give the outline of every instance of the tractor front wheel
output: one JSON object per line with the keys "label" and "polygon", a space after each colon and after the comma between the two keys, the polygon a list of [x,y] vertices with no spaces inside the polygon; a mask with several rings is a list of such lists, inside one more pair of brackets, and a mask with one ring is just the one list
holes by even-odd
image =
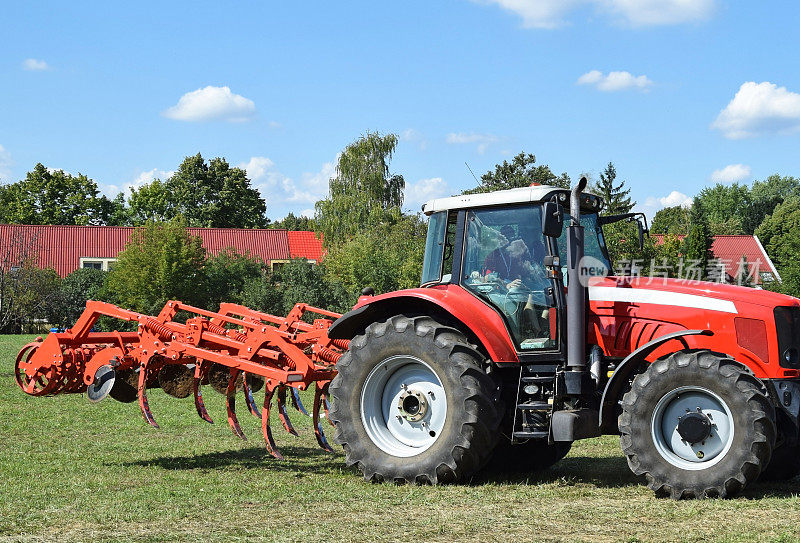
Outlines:
{"label": "tractor front wheel", "polygon": [[624,396],[619,423],[621,445],[632,471],[647,478],[648,486],[658,494],[676,499],[732,496],[755,480],[770,461],[776,434],[773,409],[762,384],[739,363],[727,356],[705,350],[688,350],[674,353],[651,364],[646,371],[635,378],[630,391]]}
{"label": "tractor front wheel", "polygon": [[478,470],[487,460],[497,440],[500,415],[496,385],[483,369],[483,358],[468,342],[462,333],[429,317],[396,316],[384,321],[371,324],[363,334],[353,339],[346,354],[337,363],[338,374],[330,386],[332,401],[331,418],[336,428],[335,440],[344,447],[347,465],[356,465],[367,480],[433,484],[458,481]]}

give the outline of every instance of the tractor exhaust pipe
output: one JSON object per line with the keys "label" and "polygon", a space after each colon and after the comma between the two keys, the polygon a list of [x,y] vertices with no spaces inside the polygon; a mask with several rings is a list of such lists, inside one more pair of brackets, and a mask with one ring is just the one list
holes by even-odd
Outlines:
{"label": "tractor exhaust pipe", "polygon": [[[570,210],[571,222],[567,229],[567,254],[568,276],[567,309],[567,372],[585,372],[587,368],[586,349],[586,286],[582,284],[580,269],[584,255],[584,229],[580,222],[580,200],[581,194],[588,184],[586,177],[582,177],[578,183],[571,191]],[[572,389],[581,395],[583,388],[582,384],[584,380],[581,375],[575,375],[577,387],[567,386],[568,390]]]}

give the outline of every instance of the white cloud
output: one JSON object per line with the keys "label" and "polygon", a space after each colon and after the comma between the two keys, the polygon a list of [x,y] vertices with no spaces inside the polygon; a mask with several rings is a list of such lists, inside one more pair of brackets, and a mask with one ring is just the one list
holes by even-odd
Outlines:
{"label": "white cloud", "polygon": [[413,129],[409,128],[401,132],[398,140],[416,144],[421,151],[426,150],[427,146],[427,141],[425,137],[419,132]]}
{"label": "white cloud", "polygon": [[22,69],[29,71],[44,71],[50,68],[46,61],[32,58],[27,58],[22,63]]}
{"label": "white cloud", "polygon": [[0,182],[5,182],[10,181],[11,173],[12,160],[11,155],[1,144],[0,146]]}
{"label": "white cloud", "polygon": [[108,184],[100,185],[101,192],[112,198],[121,192],[128,198],[131,194],[133,189],[137,189],[158,179],[165,181],[176,173],[175,171],[170,171],[153,168],[153,169],[141,172],[133,179],[120,185],[114,184]]}
{"label": "white cloud", "polygon": [[726,138],[739,139],[767,134],[786,134],[800,131],[800,94],[790,91],[771,82],[756,83],[751,81],[743,83],[733,99],[720,113],[711,126],[721,131]]}
{"label": "white cloud", "polygon": [[525,28],[539,28],[550,29],[559,27],[568,23],[568,16],[573,12],[582,8],[593,8],[598,11],[608,13],[621,19],[623,23],[633,26],[650,26],[689,23],[706,19],[714,12],[717,0],[472,0],[479,3],[496,5],[521,17]]}
{"label": "white cloud", "polygon": [[704,20],[712,15],[716,7],[716,0],[601,0],[603,7],[623,17],[624,21],[633,26],[646,26],[667,25],[687,23]]}
{"label": "white cloud", "polygon": [[419,211],[422,205],[431,199],[447,196],[451,194],[448,184],[440,177],[422,179],[414,183],[407,184],[404,191],[404,207],[415,211]]}
{"label": "white cloud", "polygon": [[481,3],[494,4],[508,11],[515,13],[523,19],[523,28],[542,28],[549,29],[561,26],[564,22],[563,17],[576,7],[585,2],[585,0],[477,0]]}
{"label": "white cloud", "polygon": [[690,207],[693,200],[692,198],[678,191],[672,191],[667,196],[661,197],[648,197],[645,202],[645,206],[658,209],[666,207],[676,207],[674,206]]}
{"label": "white cloud", "polygon": [[224,120],[234,122],[240,122],[248,120],[254,116],[256,109],[253,101],[242,96],[231,92],[230,88],[226,86],[222,87],[207,86],[184,94],[175,105],[162,112],[163,116],[174,120],[191,121]]}
{"label": "white cloud", "polygon": [[326,197],[328,193],[329,179],[335,175],[335,161],[324,163],[319,171],[303,173],[297,181],[283,174],[275,168],[274,162],[270,158],[257,156],[251,158],[246,162],[236,166],[245,169],[253,185],[267,202],[268,214],[272,217],[283,217],[290,211],[294,211],[297,215],[297,206],[305,206],[300,213],[310,217],[314,212],[309,206]]}
{"label": "white cloud", "polygon": [[449,133],[446,137],[446,142],[449,144],[477,144],[477,151],[481,154],[483,154],[491,144],[499,141],[499,138],[491,134],[461,133]]}
{"label": "white cloud", "polygon": [[679,206],[687,208],[692,205],[693,199],[690,197],[678,191],[674,190],[667,195],[662,197],[652,196],[646,198],[644,204],[637,205],[634,211],[643,213],[651,220],[657,211],[666,207],[672,207]]}
{"label": "white cloud", "polygon": [[743,181],[749,179],[751,175],[751,170],[750,166],[739,164],[732,164],[724,167],[724,168],[715,170],[710,177],[712,182],[719,183],[731,183]]}
{"label": "white cloud", "polygon": [[610,72],[606,75],[598,70],[593,70],[584,74],[578,78],[577,84],[582,85],[589,85],[593,86],[599,90],[608,92],[632,89],[647,91],[654,83],[646,75],[635,76],[626,71],[614,71]]}

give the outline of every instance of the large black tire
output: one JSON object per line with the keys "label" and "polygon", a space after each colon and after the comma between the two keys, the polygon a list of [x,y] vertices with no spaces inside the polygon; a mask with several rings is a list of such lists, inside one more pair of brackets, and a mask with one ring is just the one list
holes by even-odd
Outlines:
{"label": "large black tire", "polygon": [[[332,407],[330,417],[336,428],[335,441],[344,447],[347,466],[356,465],[366,480],[375,482],[392,481],[399,483],[438,484],[463,480],[485,464],[497,440],[500,412],[498,388],[484,370],[484,357],[470,345],[463,334],[428,317],[395,316],[387,320],[369,325],[364,333],[352,339],[348,350],[337,363],[338,374],[331,384]],[[373,422],[367,430],[361,396],[374,393],[373,376],[395,364],[408,360],[410,366],[428,367],[440,382],[446,401],[446,409],[432,402],[427,417],[433,419],[435,407],[441,416],[439,431],[419,453],[398,442],[398,455],[383,441],[383,448],[376,443],[388,432],[390,421],[397,417],[396,413],[369,413]],[[387,396],[393,398],[390,386],[391,375],[384,389]],[[376,428],[374,422],[377,418],[383,426]]]}
{"label": "large black tire", "polygon": [[486,467],[487,471],[514,473],[534,472],[544,470],[554,465],[565,457],[571,449],[572,442],[556,442],[549,445],[546,440],[530,440],[524,443],[512,444],[509,439],[503,436],[497,445]]}
{"label": "large black tire", "polygon": [[[675,499],[732,496],[757,479],[770,460],[776,434],[774,410],[763,386],[745,367],[726,355],[704,350],[688,350],[674,353],[653,363],[646,371],[635,378],[630,391],[624,395],[619,423],[621,445],[631,469],[635,474],[646,477],[648,486],[660,496],[669,496]],[[675,429],[665,439],[661,423],[653,420],[663,413],[662,423],[670,426],[674,412],[669,412],[670,406],[684,407],[683,402],[691,406],[698,403],[691,394],[702,396],[708,392],[712,393],[705,397],[723,401],[729,412],[722,421],[715,420],[707,448],[715,438],[721,442],[725,433],[728,446],[698,462],[681,459],[669,444],[678,428],[677,416],[674,425]],[[674,447],[685,454],[687,444],[686,440]],[[705,458],[701,449],[696,458]],[[696,441],[691,449],[702,447]]]}
{"label": "large black tire", "polygon": [[772,458],[768,466],[761,474],[761,479],[769,481],[782,481],[792,479],[800,474],[800,445],[787,446],[782,444],[773,451]]}

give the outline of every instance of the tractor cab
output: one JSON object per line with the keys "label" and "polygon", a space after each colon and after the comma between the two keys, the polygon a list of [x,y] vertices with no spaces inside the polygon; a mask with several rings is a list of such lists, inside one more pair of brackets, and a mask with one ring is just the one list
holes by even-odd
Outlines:
{"label": "tractor cab", "polygon": [[[566,274],[567,234],[560,224],[565,220],[571,222],[571,215],[561,207],[569,201],[569,191],[547,186],[534,186],[489,193],[438,199],[427,203],[423,211],[430,217],[423,267],[422,287],[431,287],[444,284],[457,284],[501,314],[517,351],[521,353],[553,352],[561,350],[559,314],[563,308],[563,278]],[[584,227],[585,243],[584,269],[593,275],[608,275],[611,267],[598,214],[602,206],[601,198],[585,192],[581,197],[580,225]],[[547,226],[547,213],[560,215],[552,218]]]}

